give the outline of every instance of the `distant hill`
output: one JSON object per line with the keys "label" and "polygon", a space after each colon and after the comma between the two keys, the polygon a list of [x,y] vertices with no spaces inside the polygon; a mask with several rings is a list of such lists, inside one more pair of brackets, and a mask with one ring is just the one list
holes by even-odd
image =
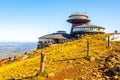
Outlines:
{"label": "distant hill", "polygon": [[38,43],[32,42],[0,42],[0,59],[2,59],[2,58],[10,56],[17,55],[21,53],[29,52],[36,48],[37,44]]}

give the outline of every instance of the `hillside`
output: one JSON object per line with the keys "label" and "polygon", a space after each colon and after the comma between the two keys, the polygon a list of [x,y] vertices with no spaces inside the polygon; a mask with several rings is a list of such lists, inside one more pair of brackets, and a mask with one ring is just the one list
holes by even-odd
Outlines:
{"label": "hillside", "polygon": [[[118,65],[120,61],[116,62],[116,60],[116,54],[119,60],[120,48],[120,42],[113,42],[111,43],[111,47],[107,47],[107,42],[105,38],[109,35],[102,34],[97,35],[92,35],[83,37],[80,39],[61,44],[54,46],[49,47],[39,50],[35,50],[27,54],[29,57],[25,59],[22,58],[27,55],[19,55],[17,56],[17,60],[13,62],[8,62],[7,58],[3,60],[3,64],[0,68],[0,79],[8,79],[15,80],[13,79],[36,80],[80,80],[78,79],[85,80],[96,80],[101,79],[99,80],[104,80],[107,78],[111,79],[115,76],[116,76],[115,78],[119,77],[120,73],[118,69],[117,73],[113,75],[107,75],[107,71],[109,74],[109,70],[116,66],[112,66],[117,63]],[[43,52],[44,52],[46,56],[45,65],[45,70],[43,73],[39,73],[40,59],[40,53]],[[89,40],[90,42],[90,56],[88,57],[86,57],[86,41]],[[111,59],[110,57],[110,60],[106,60],[114,53],[113,58],[115,58],[115,59],[112,60],[114,62],[110,63]],[[108,63],[108,65],[104,64],[107,63]],[[109,65],[110,64],[112,65]],[[119,67],[118,68],[119,70]]]}

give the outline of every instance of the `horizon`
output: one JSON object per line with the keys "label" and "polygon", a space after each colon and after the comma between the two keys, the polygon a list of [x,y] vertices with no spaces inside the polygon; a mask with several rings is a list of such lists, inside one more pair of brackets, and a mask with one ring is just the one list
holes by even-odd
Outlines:
{"label": "horizon", "polygon": [[32,41],[0,41],[0,43],[36,43],[38,42]]}
{"label": "horizon", "polygon": [[56,31],[63,30],[69,33],[72,25],[66,21],[71,14],[76,13],[86,13],[91,21],[91,25],[92,24],[104,27],[105,29],[105,33],[111,33],[115,31],[116,29],[119,33],[120,32],[119,28],[120,24],[119,22],[120,20],[119,16],[120,12],[119,9],[120,5],[120,1],[108,0],[99,0],[101,1],[96,0],[92,1],[78,0],[75,1],[71,0],[63,0],[59,1],[51,0],[52,1],[46,0],[40,0],[42,1],[36,0],[0,0],[0,11],[1,9],[0,16],[0,42],[36,42],[40,41],[37,39],[41,36],[48,34],[55,33]]}

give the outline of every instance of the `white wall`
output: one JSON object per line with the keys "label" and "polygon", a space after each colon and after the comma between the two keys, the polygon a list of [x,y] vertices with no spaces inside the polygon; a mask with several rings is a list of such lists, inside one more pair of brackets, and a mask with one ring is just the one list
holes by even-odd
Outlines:
{"label": "white wall", "polygon": [[46,42],[50,41],[54,42],[54,40],[52,39],[39,39],[39,41],[45,42],[46,40]]}

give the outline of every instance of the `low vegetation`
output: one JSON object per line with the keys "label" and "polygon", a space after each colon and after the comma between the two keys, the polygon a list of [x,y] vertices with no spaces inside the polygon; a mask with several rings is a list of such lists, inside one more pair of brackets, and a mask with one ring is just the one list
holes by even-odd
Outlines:
{"label": "low vegetation", "polygon": [[[43,49],[36,50],[32,50],[34,51],[27,53],[29,54],[19,55],[17,56],[17,60],[13,62],[9,62],[8,59],[4,59],[3,62],[3,63],[0,67],[0,79],[12,79],[33,80],[45,80],[43,79],[50,80],[73,80],[79,78],[85,80],[91,79],[93,78],[93,76],[98,76],[94,78],[97,80],[97,78],[99,78],[100,77],[104,79],[106,77],[101,77],[105,72],[105,76],[106,76],[112,77],[108,75],[106,75],[106,73],[110,67],[106,67],[107,65],[103,64],[97,64],[101,62],[101,60],[104,61],[107,56],[109,56],[111,52],[120,53],[120,46],[118,43],[120,42],[112,42],[111,47],[107,47],[107,43],[106,39],[108,35],[109,34],[96,34],[98,35],[93,35],[85,36],[79,39],[54,46],[47,47]],[[42,73],[38,72],[40,71],[40,53],[43,52],[45,53],[45,71]],[[90,56],[88,57],[86,57],[86,41],[89,40],[90,42]],[[118,76],[119,78],[119,71],[112,76]],[[22,58],[25,56],[27,55],[28,57],[24,59]],[[99,72],[99,77],[96,73],[97,73]],[[87,71],[90,71],[90,73],[87,73]],[[82,73],[85,71],[86,71],[86,73]],[[98,65],[99,65],[99,69],[98,70]],[[113,65],[112,69],[114,67]],[[109,55],[107,55],[108,53]],[[100,72],[99,70],[100,68]],[[103,58],[100,58],[101,57]]]}

